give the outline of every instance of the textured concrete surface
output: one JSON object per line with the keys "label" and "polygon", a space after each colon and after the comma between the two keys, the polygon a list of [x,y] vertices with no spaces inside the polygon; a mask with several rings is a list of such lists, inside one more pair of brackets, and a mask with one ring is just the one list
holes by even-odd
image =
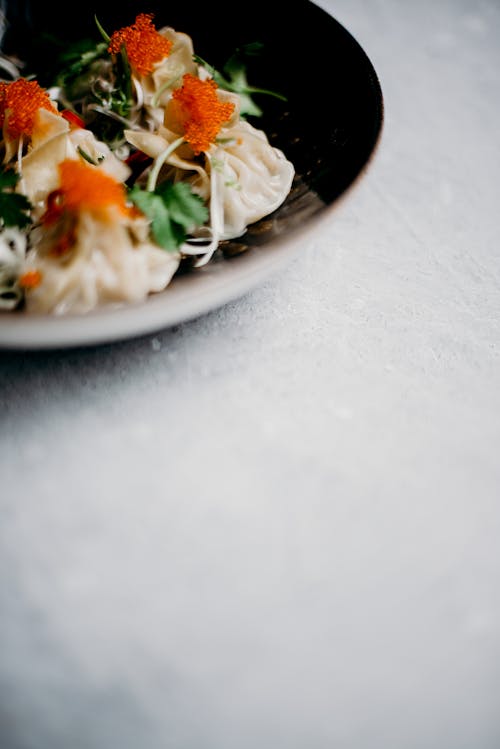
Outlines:
{"label": "textured concrete surface", "polygon": [[500,5],[493,1],[322,0],[323,5],[359,39],[378,71],[385,95],[386,121],[382,143],[370,171],[306,250],[275,277],[242,298],[195,321],[137,341],[63,353],[1,354],[0,514],[0,747],[6,749],[496,749],[500,746],[500,436],[499,343]]}

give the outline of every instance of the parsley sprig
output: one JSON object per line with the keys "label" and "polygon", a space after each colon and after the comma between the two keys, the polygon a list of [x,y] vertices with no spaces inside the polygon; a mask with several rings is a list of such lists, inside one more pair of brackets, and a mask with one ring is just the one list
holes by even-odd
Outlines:
{"label": "parsley sprig", "polygon": [[14,191],[19,179],[19,175],[11,169],[5,169],[0,172],[0,226],[7,227],[17,227],[22,229],[28,227],[32,222],[30,214],[32,206],[27,197]]}
{"label": "parsley sprig", "polygon": [[130,66],[125,48],[118,55],[111,57],[107,51],[110,38],[95,15],[94,20],[102,41],[97,42],[88,38],[82,39],[71,45],[63,47],[58,57],[58,70],[55,80],[55,85],[60,88],[64,103],[70,102],[77,113],[101,140],[117,145],[122,141],[124,127],[134,105],[132,80]]}
{"label": "parsley sprig", "polygon": [[175,183],[167,180],[157,183],[161,168],[168,158],[185,139],[181,137],[174,141],[157,157],[149,174],[145,189],[135,184],[129,191],[129,199],[151,220],[151,232],[157,244],[168,251],[176,251],[187,238],[188,234],[197,226],[203,224],[208,218],[208,211],[202,199],[192,191],[191,186],[182,182]]}
{"label": "parsley sprig", "polygon": [[259,55],[264,45],[260,42],[252,42],[236,49],[223,66],[222,73],[198,55],[194,54],[194,60],[205,68],[220,88],[239,94],[240,100],[240,115],[244,117],[249,116],[262,116],[263,112],[254,100],[254,94],[263,94],[277,98],[283,101],[287,101],[286,97],[278,92],[249,85],[247,77],[247,58]]}
{"label": "parsley sprig", "polygon": [[181,244],[185,241],[189,233],[198,225],[202,225],[208,219],[208,211],[203,201],[198,195],[194,194],[187,183],[180,182],[176,183],[165,181],[151,191],[135,186],[130,189],[129,196],[132,201],[151,221],[151,230],[156,243],[167,251],[176,251]]}
{"label": "parsley sprig", "polygon": [[184,138],[180,137],[168,145],[166,149],[156,158],[150,171],[145,189],[136,184],[129,189],[129,198],[151,221],[151,231],[157,244],[168,251],[176,251],[186,240],[190,231],[204,223],[208,218],[208,211],[202,199],[193,192],[189,184],[181,182],[175,183],[167,180],[158,183],[161,168],[173,152],[184,142]]}

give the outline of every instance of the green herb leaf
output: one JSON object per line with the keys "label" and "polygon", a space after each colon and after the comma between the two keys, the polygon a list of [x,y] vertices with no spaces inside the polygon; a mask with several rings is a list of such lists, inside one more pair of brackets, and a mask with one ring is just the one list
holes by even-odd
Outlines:
{"label": "green herb leaf", "polygon": [[110,45],[109,44],[111,38],[108,34],[104,29],[96,15],[94,13],[94,21],[106,45]]}
{"label": "green herb leaf", "polygon": [[175,251],[186,239],[189,232],[193,230],[196,226],[201,225],[208,219],[208,211],[202,199],[193,193],[189,185],[181,182],[177,183],[163,182],[153,191],[148,191],[135,186],[129,191],[129,197],[133,202],[151,221],[151,230],[154,238],[158,245],[169,251]]}
{"label": "green herb leaf", "polygon": [[29,214],[32,207],[30,202],[26,196],[14,192],[14,189],[19,179],[19,175],[11,169],[8,169],[0,172],[0,222],[2,226],[24,228],[30,225],[32,220]]}
{"label": "green herb leaf", "polygon": [[94,62],[102,58],[106,50],[106,45],[104,42],[96,44],[93,40],[87,39],[83,39],[76,42],[63,51],[59,57],[60,69],[57,81],[61,84],[65,84],[77,77],[89,69]]}
{"label": "green herb leaf", "polygon": [[238,94],[240,98],[240,115],[244,117],[252,115],[257,117],[263,114],[262,110],[253,99],[253,95],[258,94],[268,95],[287,102],[286,96],[274,91],[252,86],[248,83],[246,70],[247,66],[245,60],[249,57],[256,56],[262,52],[263,44],[259,42],[253,42],[236,49],[235,51],[223,66],[223,74],[198,55],[194,55],[194,61],[206,68],[219,87]]}
{"label": "green herb leaf", "polygon": [[55,83],[61,90],[61,102],[71,101],[89,129],[100,139],[114,145],[119,144],[123,139],[123,131],[133,105],[133,87],[130,67],[125,46],[118,55],[109,55],[108,50],[110,38],[95,15],[94,20],[102,40],[98,42],[85,38],[62,50],[59,55],[59,65]]}

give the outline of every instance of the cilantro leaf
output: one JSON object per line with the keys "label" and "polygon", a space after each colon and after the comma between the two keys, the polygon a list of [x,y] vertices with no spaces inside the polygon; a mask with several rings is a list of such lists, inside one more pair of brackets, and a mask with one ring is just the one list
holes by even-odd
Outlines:
{"label": "cilantro leaf", "polygon": [[19,180],[19,174],[12,169],[5,169],[0,172],[0,190],[4,190],[6,188],[14,188]]}
{"label": "cilantro leaf", "polygon": [[151,231],[156,242],[164,249],[170,251],[174,251],[182,243],[185,233],[183,227],[172,220],[168,207],[159,195],[154,192],[143,191],[134,187],[130,195],[133,202],[151,221]]}
{"label": "cilantro leaf", "polygon": [[0,225],[8,227],[15,227],[24,228],[31,224],[32,220],[30,214],[32,207],[31,203],[25,195],[19,194],[13,191],[19,179],[19,175],[11,169],[8,169],[0,172]]}
{"label": "cilantro leaf", "polygon": [[61,104],[70,101],[78,115],[99,140],[104,140],[115,148],[123,142],[123,132],[133,105],[133,86],[130,66],[125,46],[118,55],[110,55],[108,51],[109,36],[104,30],[96,16],[93,17],[102,40],[97,42],[89,38],[82,39],[69,46],[62,47],[59,53],[54,85],[61,89],[58,95]]}
{"label": "cilantro leaf", "polygon": [[180,182],[174,183],[165,181],[159,184],[155,191],[160,196],[168,207],[173,221],[181,225],[188,231],[197,225],[203,224],[208,219],[208,211],[202,199],[194,193],[188,184]]}
{"label": "cilantro leaf", "polygon": [[253,94],[263,94],[272,96],[286,102],[286,97],[275,91],[252,86],[248,82],[246,68],[246,58],[259,55],[264,45],[259,42],[253,42],[237,48],[224,65],[222,73],[215,68],[202,58],[195,54],[194,61],[206,68],[219,87],[238,94],[240,98],[240,115],[244,117],[250,115],[259,117],[263,114],[262,110],[253,99]]}
{"label": "cilantro leaf", "polygon": [[139,187],[135,186],[129,190],[129,196],[132,201],[151,221],[151,230],[156,243],[167,251],[175,251],[186,239],[188,234],[195,226],[204,224],[208,217],[208,211],[202,199],[193,193],[189,185],[181,182],[177,183],[163,182],[153,191],[144,190]]}
{"label": "cilantro leaf", "polygon": [[83,39],[76,42],[64,50],[59,57],[60,69],[57,80],[60,85],[67,85],[79,76],[89,70],[94,63],[102,58],[106,50],[106,46],[105,42],[97,44],[93,41],[89,39]]}

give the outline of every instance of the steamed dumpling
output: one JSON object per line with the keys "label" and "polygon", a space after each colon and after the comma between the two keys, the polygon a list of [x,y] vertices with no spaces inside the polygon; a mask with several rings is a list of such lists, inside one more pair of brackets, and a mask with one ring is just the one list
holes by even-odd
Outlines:
{"label": "steamed dumpling", "polygon": [[117,158],[106,144],[97,140],[89,130],[71,127],[67,120],[59,114],[41,108],[37,115],[39,127],[34,131],[27,154],[21,160],[19,168],[21,176],[19,188],[28,198],[34,207],[40,211],[48,194],[57,188],[58,180],[57,165],[68,158],[82,160],[82,153],[97,163],[102,171],[112,176],[119,181],[125,181],[130,173],[130,168],[122,161]]}
{"label": "steamed dumpling", "polygon": [[[220,239],[231,239],[243,234],[247,226],[270,214],[281,205],[289,193],[295,173],[294,167],[281,150],[271,145],[265,133],[243,120],[236,118],[228,126],[222,128],[216,142],[212,144],[201,160],[194,157],[189,145],[183,144],[169,156],[166,163],[171,168],[165,170],[164,177],[187,181],[195,192],[210,203],[212,229],[218,233]],[[180,135],[173,128],[177,125],[166,117],[166,123],[154,133],[128,130],[124,134],[130,143],[154,159],[158,158]]]}
{"label": "steamed dumpling", "polygon": [[224,135],[228,142],[216,148],[210,155],[210,166],[212,173],[212,190],[215,195],[220,196],[220,221],[223,225],[221,239],[236,238],[245,232],[247,226],[270,214],[282,204],[290,190],[294,175],[294,167],[286,158],[281,150],[271,146],[265,133],[245,121],[241,121],[233,127],[227,130]]}
{"label": "steamed dumpling", "polygon": [[130,226],[118,221],[106,223],[97,220],[88,213],[81,213],[75,228],[75,240],[70,252],[65,256],[54,255],[51,234],[45,230],[34,238],[35,243],[27,262],[26,271],[35,267],[41,278],[41,283],[26,293],[26,308],[28,312],[63,314],[68,313],[85,313],[101,306],[142,301],[151,293],[163,290],[169,283],[178,267],[180,259],[179,253],[165,251],[147,240],[139,241],[135,240]]}
{"label": "steamed dumpling", "polygon": [[60,313],[84,313],[101,306],[118,303],[143,301],[150,293],[164,289],[170,281],[180,262],[180,252],[167,252],[150,241],[148,219],[134,210],[128,202],[124,185],[99,168],[70,158],[58,164],[57,188],[47,198],[45,211],[30,236],[31,247],[22,272],[36,276],[37,282],[26,291],[26,309],[31,312]]}

